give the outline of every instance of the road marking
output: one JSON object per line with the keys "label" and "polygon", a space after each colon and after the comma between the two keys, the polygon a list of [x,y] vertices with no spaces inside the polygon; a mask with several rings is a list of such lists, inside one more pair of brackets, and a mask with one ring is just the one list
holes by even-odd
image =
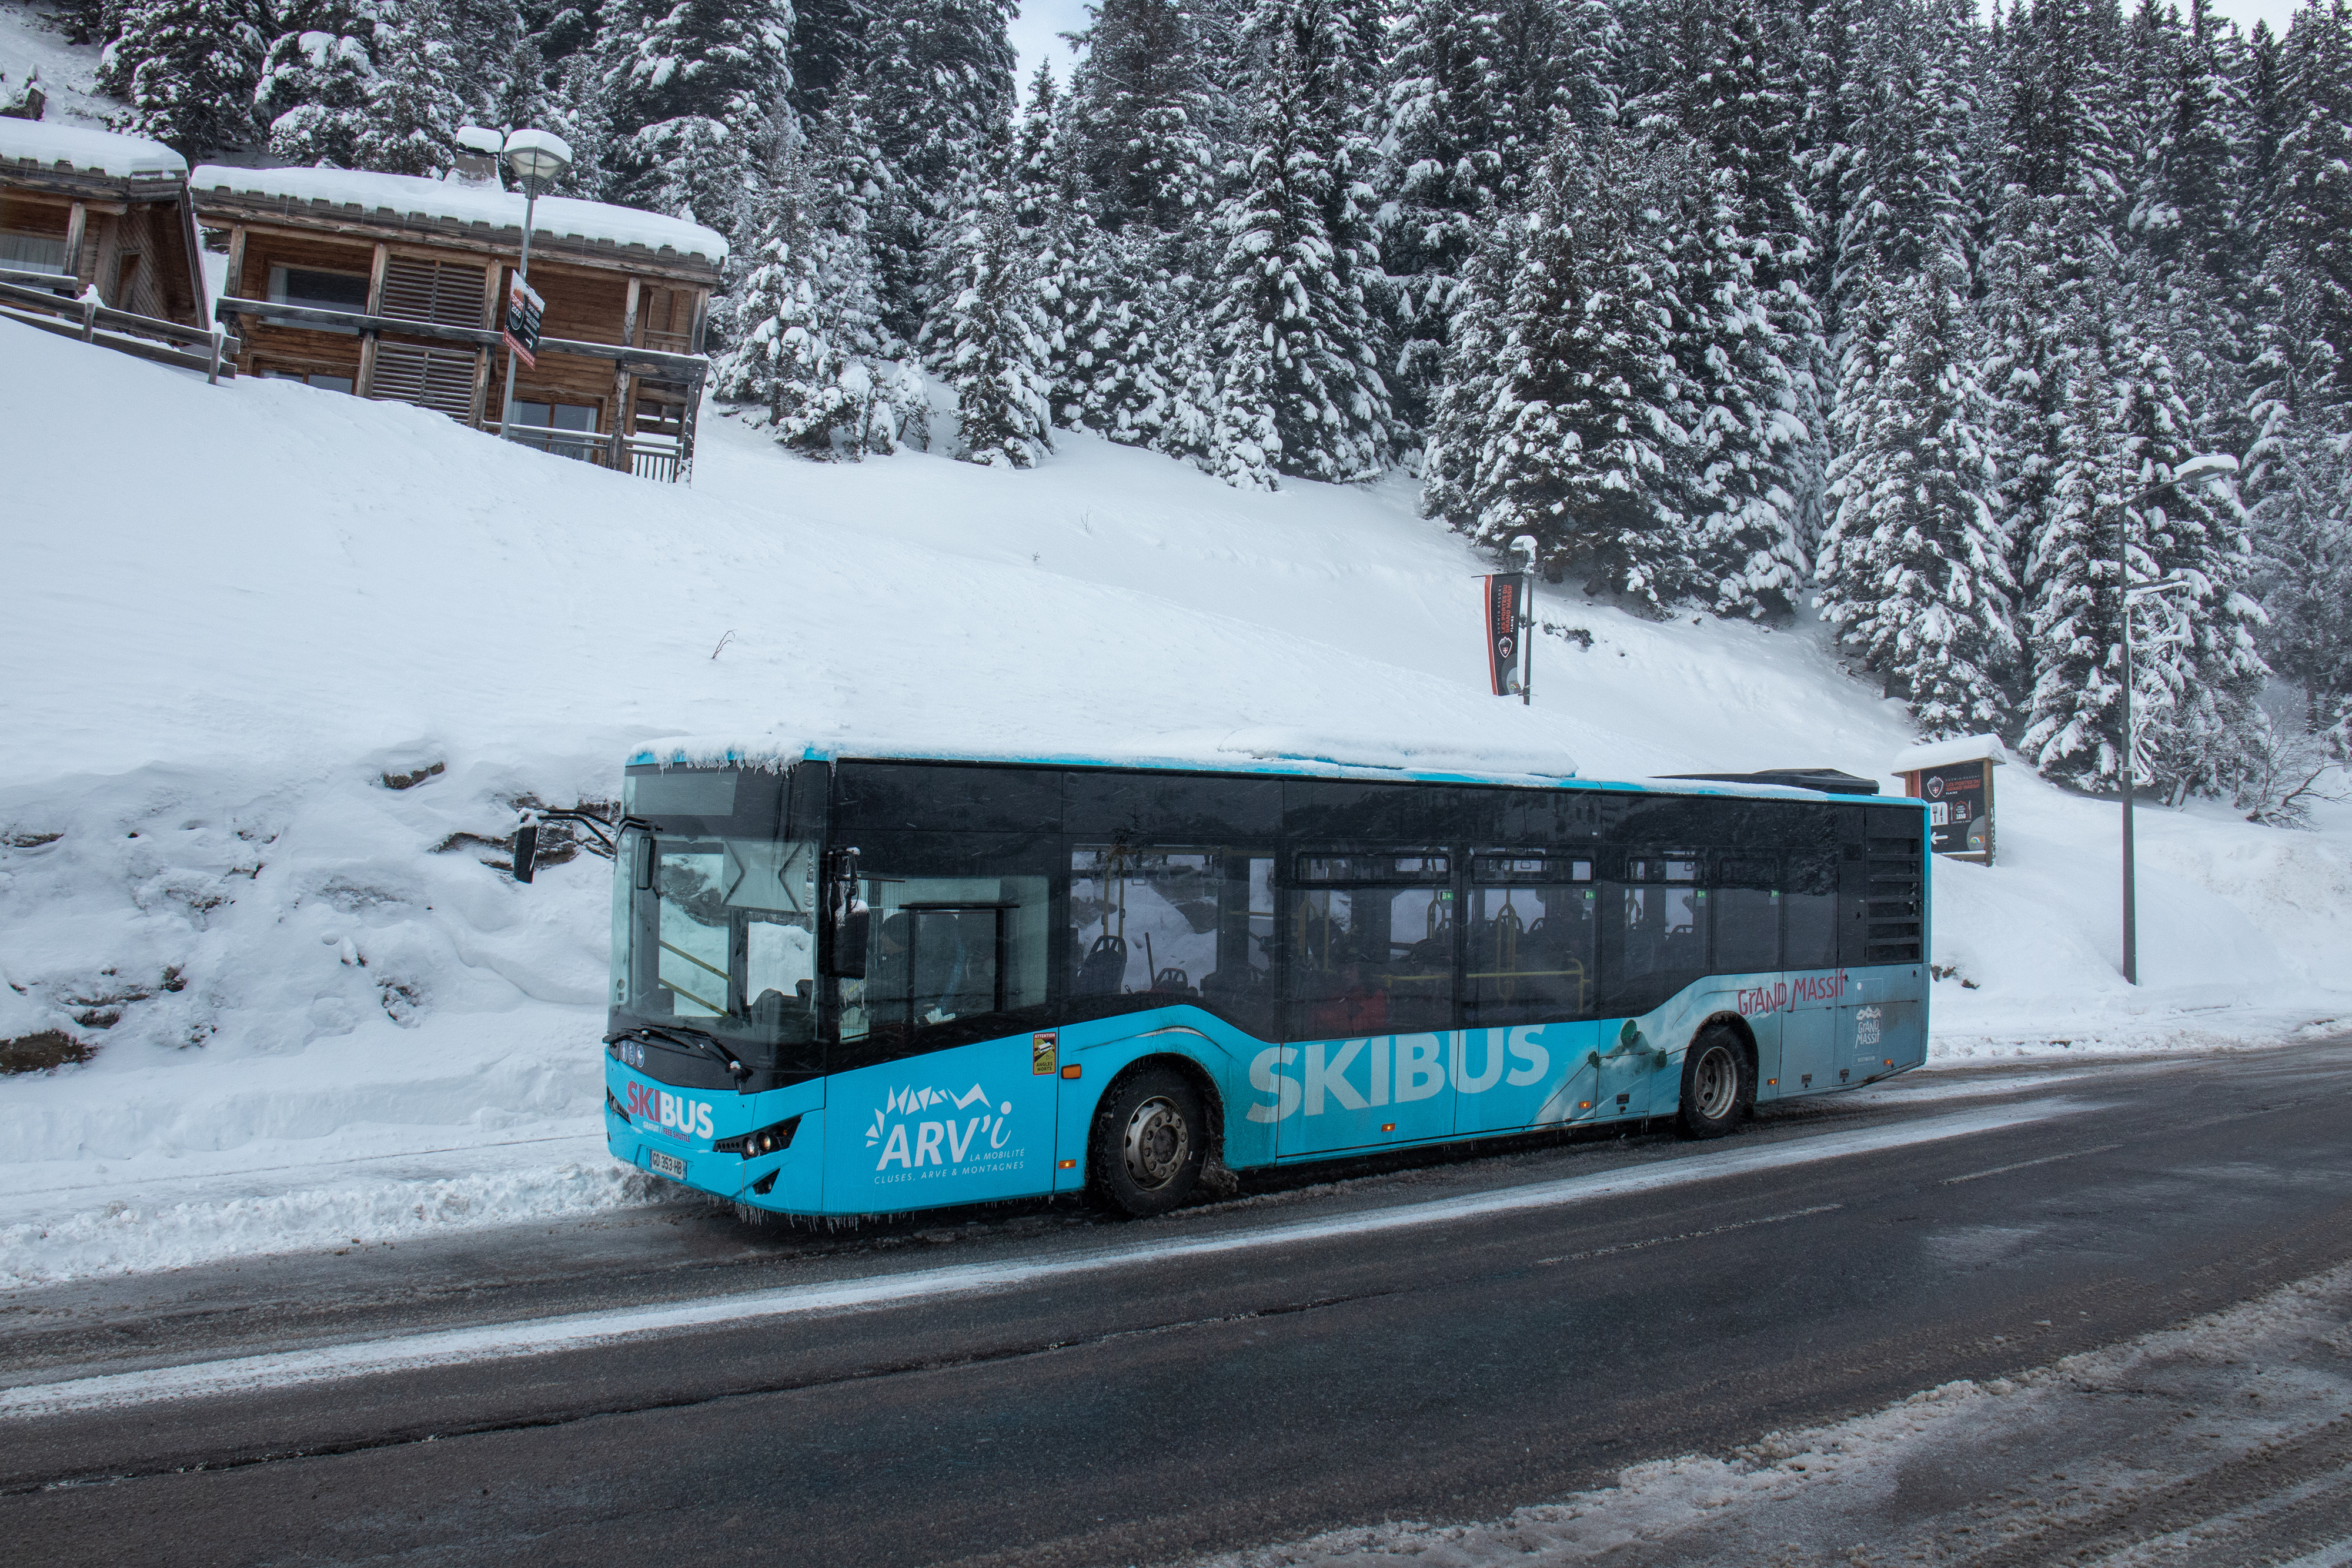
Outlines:
{"label": "road marking", "polygon": [[1734,1231],[1843,1209],[1843,1203],[1832,1203],[1720,1225],[1702,1229],[1650,1238],[1574,1253],[1537,1260],[1534,1266],[1545,1266],[1591,1260],[1685,1240],[1705,1239]]}
{"label": "road marking", "polygon": [[1955,1185],[2064,1160],[2107,1152],[2121,1147],[2121,1144],[2112,1144],[2023,1161],[1944,1179],[1939,1185]]}
{"label": "road marking", "polygon": [[769,1319],[873,1310],[949,1297],[999,1292],[1044,1281],[1253,1250],[1274,1249],[1528,1210],[1561,1207],[2007,1129],[2105,1108],[2095,1102],[2052,1099],[1668,1160],[1644,1166],[1211,1237],[1114,1244],[1075,1257],[954,1266],[668,1303],[412,1334],[0,1389],[0,1419],[17,1419],[206,1396],[256,1393],[305,1385],[583,1349],[651,1335]]}

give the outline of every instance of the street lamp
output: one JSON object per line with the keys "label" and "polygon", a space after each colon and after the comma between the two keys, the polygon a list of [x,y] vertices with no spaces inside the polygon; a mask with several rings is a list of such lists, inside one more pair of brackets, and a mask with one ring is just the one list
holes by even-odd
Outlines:
{"label": "street lamp", "polygon": [[[516,282],[526,288],[537,196],[564,172],[572,161],[572,149],[561,138],[539,129],[518,129],[506,136],[503,145],[503,158],[521,181],[526,197],[526,213]],[[510,439],[514,418],[517,353],[509,342],[501,417],[500,439]]]}
{"label": "street lamp", "polygon": [[2238,460],[2229,454],[2207,454],[2195,456],[2177,466],[2168,478],[2140,492],[2123,505],[2118,526],[2118,580],[2121,603],[2122,704],[2121,727],[2122,776],[2122,974],[2127,984],[2137,985],[2134,814],[2137,750],[2132,722],[2133,670],[2129,609],[2136,600],[2190,585],[2179,580],[2132,587],[2128,557],[2130,519],[2137,507],[2166,489],[2189,479],[2238,471]]}

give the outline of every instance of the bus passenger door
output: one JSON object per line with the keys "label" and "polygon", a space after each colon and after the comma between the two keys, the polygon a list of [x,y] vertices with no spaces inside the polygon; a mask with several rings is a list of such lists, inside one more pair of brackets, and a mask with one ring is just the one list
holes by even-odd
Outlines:
{"label": "bus passenger door", "polygon": [[1454,1128],[1453,1059],[1454,909],[1449,857],[1440,852],[1307,854],[1298,857],[1298,890],[1289,894],[1288,1034],[1280,1070],[1298,1089],[1297,1109],[1281,1119],[1276,1129],[1276,1157],[1306,1155],[1446,1137]]}
{"label": "bus passenger door", "polygon": [[1782,900],[1782,959],[1790,998],[1781,1023],[1780,1094],[1793,1096],[1835,1086],[1835,1005],[1841,984],[1838,970],[1838,862],[1834,847],[1820,846],[1792,853],[1787,862]]}

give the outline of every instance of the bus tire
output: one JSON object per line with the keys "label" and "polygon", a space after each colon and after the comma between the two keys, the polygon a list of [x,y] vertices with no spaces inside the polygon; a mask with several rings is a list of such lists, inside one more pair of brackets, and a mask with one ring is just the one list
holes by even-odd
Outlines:
{"label": "bus tire", "polygon": [[1116,1080],[1097,1106],[1090,1131],[1087,1191],[1097,1207],[1136,1218],[1174,1210],[1191,1195],[1200,1179],[1210,1149],[1205,1109],[1200,1091],[1185,1074],[1163,1063],[1145,1065]]}
{"label": "bus tire", "polygon": [[1719,1137],[1735,1131],[1754,1099],[1754,1072],[1741,1041],[1733,1030],[1718,1023],[1701,1030],[1685,1051],[1676,1124],[1683,1136],[1696,1139]]}

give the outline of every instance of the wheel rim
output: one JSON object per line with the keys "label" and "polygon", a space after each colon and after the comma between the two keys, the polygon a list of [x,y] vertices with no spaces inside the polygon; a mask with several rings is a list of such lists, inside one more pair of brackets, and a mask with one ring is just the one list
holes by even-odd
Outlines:
{"label": "wheel rim", "polygon": [[1151,1189],[1166,1186],[1181,1170],[1190,1155],[1189,1124],[1179,1108],[1168,1097],[1154,1095],[1136,1106],[1126,1129],[1123,1145],[1126,1171],[1140,1188]]}
{"label": "wheel rim", "polygon": [[1698,1115],[1708,1121],[1720,1120],[1729,1113],[1737,1097],[1738,1073],[1733,1055],[1727,1048],[1718,1045],[1709,1049],[1701,1058],[1695,1075],[1695,1095]]}

